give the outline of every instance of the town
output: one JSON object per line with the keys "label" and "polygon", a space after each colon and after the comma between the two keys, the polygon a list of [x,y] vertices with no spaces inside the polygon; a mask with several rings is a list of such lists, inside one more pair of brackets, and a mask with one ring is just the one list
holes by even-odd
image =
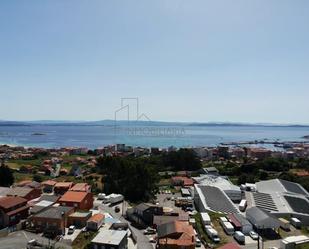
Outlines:
{"label": "town", "polygon": [[169,148],[149,148],[135,147],[119,144],[91,150],[86,148],[64,148],[52,149],[12,146],[4,145],[0,146],[0,247],[9,248],[56,248],[135,249],[169,248],[176,249],[211,248],[229,249],[246,248],[288,248],[304,249],[309,247],[309,144],[299,142],[286,145],[278,150],[266,148],[261,146],[229,145],[223,144],[215,147]]}

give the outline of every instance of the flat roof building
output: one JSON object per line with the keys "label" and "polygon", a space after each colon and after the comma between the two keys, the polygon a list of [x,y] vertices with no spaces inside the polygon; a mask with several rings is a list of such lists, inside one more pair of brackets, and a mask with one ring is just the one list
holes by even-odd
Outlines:
{"label": "flat roof building", "polygon": [[100,231],[98,235],[91,241],[92,244],[94,249],[99,249],[103,248],[108,249],[114,248],[115,249],[126,249],[128,244],[127,237],[127,231],[109,230],[102,230],[104,231]]}

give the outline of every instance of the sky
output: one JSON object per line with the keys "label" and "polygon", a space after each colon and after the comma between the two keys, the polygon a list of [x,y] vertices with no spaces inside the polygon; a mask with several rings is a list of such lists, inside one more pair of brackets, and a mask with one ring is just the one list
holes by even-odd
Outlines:
{"label": "sky", "polygon": [[139,0],[1,0],[0,5],[0,120],[96,120],[113,119],[115,110],[119,109],[123,97],[139,97],[139,111],[144,113],[152,120],[198,122],[224,121],[233,122],[292,123],[309,124],[309,1],[305,0],[159,0],[151,1]]}

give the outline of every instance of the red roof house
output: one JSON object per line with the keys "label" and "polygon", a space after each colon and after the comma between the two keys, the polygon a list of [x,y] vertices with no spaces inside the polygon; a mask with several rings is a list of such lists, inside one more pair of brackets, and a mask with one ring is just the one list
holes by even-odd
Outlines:
{"label": "red roof house", "polygon": [[23,198],[16,196],[18,197],[4,197],[0,198],[0,228],[1,228],[14,225],[18,223],[19,223],[19,221],[28,217],[29,206],[27,204],[27,200]]}
{"label": "red roof house", "polygon": [[89,192],[89,193],[91,192],[91,188],[90,185],[89,185],[86,183],[78,183],[74,185],[70,190],[70,191],[83,192]]}
{"label": "red roof house", "polygon": [[67,191],[59,200],[60,205],[65,206],[73,207],[76,209],[84,210],[88,210],[92,208],[93,206],[93,197],[92,193],[85,192]]}

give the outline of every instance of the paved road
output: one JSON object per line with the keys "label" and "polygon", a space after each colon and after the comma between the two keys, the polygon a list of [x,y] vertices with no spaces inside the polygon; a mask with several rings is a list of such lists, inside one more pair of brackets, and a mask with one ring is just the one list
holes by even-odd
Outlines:
{"label": "paved road", "polygon": [[[11,233],[6,237],[0,238],[0,248],[3,249],[25,249],[27,245],[27,242],[32,239],[35,239],[40,243],[47,245],[49,244],[49,240],[46,238],[42,237],[37,234],[30,233],[25,231],[20,231]],[[67,249],[71,249],[72,247],[62,243],[57,242],[55,245],[57,249],[57,247],[59,247]],[[51,243],[56,243],[53,241],[51,241]]]}
{"label": "paved road", "polygon": [[131,230],[135,235],[136,236],[137,244],[137,249],[153,249],[153,246],[149,241],[148,237],[143,234],[143,231],[141,231],[131,225],[129,221],[124,218],[121,214],[123,212],[116,213],[115,214],[114,209],[105,205],[101,204],[99,207],[100,210],[110,213],[113,217],[119,219],[120,221],[128,223]]}

